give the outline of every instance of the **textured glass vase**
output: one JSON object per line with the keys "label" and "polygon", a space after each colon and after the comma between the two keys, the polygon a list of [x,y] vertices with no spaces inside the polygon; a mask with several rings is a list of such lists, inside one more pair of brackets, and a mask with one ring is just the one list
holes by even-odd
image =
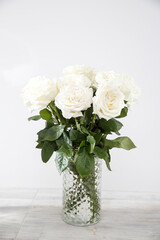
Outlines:
{"label": "textured glass vase", "polygon": [[89,176],[85,177],[80,177],[76,170],[75,165],[71,162],[68,168],[64,171],[63,176],[63,211],[62,216],[63,214],[63,220],[67,223],[72,225],[81,226],[91,225],[96,223],[100,220],[101,198],[101,167],[102,163],[100,159],[95,158],[95,167],[93,172]]}

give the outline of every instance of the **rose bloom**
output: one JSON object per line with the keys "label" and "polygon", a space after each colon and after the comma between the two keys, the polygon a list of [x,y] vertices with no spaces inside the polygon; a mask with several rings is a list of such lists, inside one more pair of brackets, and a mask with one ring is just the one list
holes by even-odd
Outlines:
{"label": "rose bloom", "polygon": [[99,116],[99,118],[103,118],[107,120],[108,120],[117,116],[120,115],[121,111],[124,106],[124,96],[120,89],[114,86],[115,85],[111,85],[105,84],[107,85],[101,85],[98,89],[95,97],[93,97],[93,112]]}
{"label": "rose bloom", "polygon": [[65,75],[57,79],[57,85],[60,90],[62,87],[66,87],[68,85],[80,85],[84,87],[89,87],[91,86],[91,82],[88,77],[85,76],[80,74],[69,74]]}
{"label": "rose bloom", "polygon": [[137,101],[140,94],[140,91],[133,78],[133,77],[130,76],[125,74],[118,74],[112,71],[108,72],[100,71],[102,72],[98,72],[95,77],[95,81],[96,81],[98,86],[100,86],[106,84],[114,86],[119,88],[124,95],[124,100],[128,101],[127,102],[127,106],[129,107],[133,105]]}
{"label": "rose bloom", "polygon": [[62,88],[58,94],[55,99],[55,105],[62,111],[62,115],[67,119],[69,119],[72,117],[77,117],[82,116],[82,110],[87,110],[91,105],[92,101],[93,91],[91,88],[87,88],[79,85],[72,85]]}
{"label": "rose bloom", "polygon": [[42,77],[38,76],[39,77],[32,78],[22,91],[22,96],[24,100],[24,104],[27,106],[30,111],[33,111],[41,109],[47,106],[50,102],[54,100],[58,92],[57,87],[56,81],[54,80],[50,80],[50,79],[46,77]]}
{"label": "rose bloom", "polygon": [[126,74],[120,74],[120,87],[119,87],[121,91],[124,95],[124,98],[127,102],[128,107],[132,106],[133,104],[137,102],[140,94],[140,90],[138,86],[136,84],[133,78],[133,77],[130,76]]}
{"label": "rose bloom", "polygon": [[91,82],[92,86],[92,87],[96,87],[95,76],[95,72],[93,68],[83,65],[75,65],[73,66],[69,66],[64,69],[63,72],[65,75],[70,74],[80,74],[85,76],[89,78]]}
{"label": "rose bloom", "polygon": [[111,84],[116,86],[120,85],[120,75],[115,73],[114,71],[104,72],[106,71],[100,71],[99,73],[98,71],[95,77],[95,80],[98,86],[106,84]]}

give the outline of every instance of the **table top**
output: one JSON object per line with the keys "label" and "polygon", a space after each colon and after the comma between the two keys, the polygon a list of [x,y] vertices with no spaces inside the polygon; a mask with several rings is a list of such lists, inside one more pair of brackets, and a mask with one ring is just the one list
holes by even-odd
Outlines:
{"label": "table top", "polygon": [[102,195],[102,210],[101,221],[93,226],[83,227],[77,227],[69,225],[63,222],[61,218],[61,190],[51,189],[0,189],[0,240],[47,240],[76,240],[126,240],[160,240],[160,193],[150,193],[116,192],[104,191]]}

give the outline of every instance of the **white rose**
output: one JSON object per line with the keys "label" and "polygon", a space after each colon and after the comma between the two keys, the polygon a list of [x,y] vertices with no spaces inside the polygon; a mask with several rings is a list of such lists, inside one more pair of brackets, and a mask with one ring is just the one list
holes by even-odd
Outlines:
{"label": "white rose", "polygon": [[63,72],[65,75],[70,74],[81,74],[89,78],[91,82],[93,87],[96,87],[95,76],[95,72],[93,68],[83,65],[75,65],[73,66],[69,66],[64,69]]}
{"label": "white rose", "polygon": [[106,84],[111,84],[117,86],[120,84],[120,78],[119,74],[114,73],[116,72],[110,71],[108,72],[102,71],[99,72],[98,71],[95,77],[95,80],[98,86]]}
{"label": "white rose", "polygon": [[69,85],[77,85],[77,84],[82,86],[85,87],[89,87],[91,86],[91,82],[88,77],[85,76],[80,74],[67,74],[69,75],[65,75],[57,79],[57,85],[60,90],[63,87],[65,87]]}
{"label": "white rose", "polygon": [[137,102],[138,99],[140,94],[140,90],[136,84],[133,78],[134,77],[129,76],[125,74],[120,74],[120,79],[121,83],[120,85],[120,89],[124,95],[125,98],[124,98],[127,102],[128,107],[132,106],[135,102]]}
{"label": "white rose", "polygon": [[121,111],[124,106],[124,96],[120,89],[112,85],[104,84],[106,85],[101,85],[98,89],[96,93],[96,95],[93,99],[93,109],[94,113],[98,115],[100,119],[101,118],[105,118],[104,119],[108,120],[117,116],[120,115]]}
{"label": "white rose", "polygon": [[55,105],[61,110],[64,117],[68,119],[69,119],[72,117],[77,117],[82,116],[82,112],[80,111],[88,109],[91,106],[93,94],[93,89],[75,85],[71,85],[64,88],[62,88],[58,94],[55,99]]}
{"label": "white rose", "polygon": [[56,82],[55,80],[50,80],[49,78],[43,77],[37,76],[39,77],[32,78],[29,82],[24,88],[22,92],[22,96],[24,100],[24,104],[27,106],[30,111],[33,111],[41,109],[45,107],[53,100],[54,100],[58,92]]}

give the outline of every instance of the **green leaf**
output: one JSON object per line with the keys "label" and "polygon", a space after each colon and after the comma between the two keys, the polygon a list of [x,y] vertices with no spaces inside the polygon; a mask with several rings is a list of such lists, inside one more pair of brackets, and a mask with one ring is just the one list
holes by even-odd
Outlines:
{"label": "green leaf", "polygon": [[79,146],[79,148],[84,147],[86,144],[86,142],[84,141],[82,141]]}
{"label": "green leaf", "polygon": [[29,121],[33,120],[36,121],[42,118],[41,117],[40,115],[34,115],[36,116],[29,117],[28,120]]}
{"label": "green leaf", "polygon": [[79,150],[79,148],[75,153],[73,160],[73,163],[75,163],[77,159]]}
{"label": "green leaf", "polygon": [[83,126],[81,126],[81,131],[86,134],[90,135],[90,133],[87,128],[86,128]]}
{"label": "green leaf", "polygon": [[56,166],[60,174],[66,169],[70,160],[70,157],[67,156],[60,152],[56,152],[56,159],[55,157]]}
{"label": "green leaf", "polygon": [[120,115],[115,118],[122,118],[127,116],[128,112],[128,108],[126,107],[124,107],[121,111]]}
{"label": "green leaf", "polygon": [[98,158],[103,159],[104,159],[108,158],[108,154],[107,149],[98,147],[97,145],[94,149],[94,153]]}
{"label": "green leaf", "polygon": [[91,173],[93,172],[95,166],[95,162],[94,159],[93,154],[88,153],[87,148],[85,147],[83,147],[79,150],[76,162],[76,168],[81,177],[83,177],[87,176]]}
{"label": "green leaf", "polygon": [[102,136],[102,133],[96,133],[94,136],[95,142],[96,140],[96,144],[99,144],[100,141]]}
{"label": "green leaf", "polygon": [[64,131],[63,134],[63,138],[65,142],[71,146],[72,146],[72,142],[69,137],[67,132]]}
{"label": "green leaf", "polygon": [[86,139],[84,138],[86,138],[84,134],[83,134],[77,130],[71,130],[69,134],[70,135],[70,139],[71,141],[80,142],[84,140]]}
{"label": "green leaf", "polygon": [[109,130],[107,126],[107,120],[103,118],[99,120],[98,127],[103,130],[109,132]]}
{"label": "green leaf", "polygon": [[104,160],[105,160],[106,165],[109,171],[112,171],[110,165],[111,157],[108,149],[107,151],[108,155],[107,156]]}
{"label": "green leaf", "polygon": [[104,119],[102,119],[98,122],[100,123],[98,124],[101,129],[105,131],[104,132],[107,134],[111,134],[109,133],[114,132],[119,135],[120,135],[118,131],[122,128],[123,124],[115,119],[111,118],[113,119],[108,120],[108,121]]}
{"label": "green leaf", "polygon": [[102,132],[101,134],[100,129],[97,129],[98,132],[91,132],[90,130],[90,136],[91,134],[94,138],[96,142],[96,145],[98,145],[102,137]]}
{"label": "green leaf", "polygon": [[93,109],[93,107],[88,108],[85,112],[84,110],[84,114],[80,119],[80,121],[81,125],[85,125],[85,126],[89,124],[91,120]]}
{"label": "green leaf", "polygon": [[60,152],[68,156],[68,157],[72,157],[73,153],[73,150],[71,146],[67,144],[62,146],[61,147],[57,152],[59,152],[60,154]]}
{"label": "green leaf", "polygon": [[110,166],[110,162],[106,160],[105,161],[106,165],[109,171],[112,171]]}
{"label": "green leaf", "polygon": [[41,118],[45,120],[48,120],[52,118],[52,116],[51,112],[47,109],[46,108],[42,110],[41,109],[40,114]]}
{"label": "green leaf", "polygon": [[63,136],[62,136],[56,140],[56,143],[59,149],[62,145],[65,145],[65,142]]}
{"label": "green leaf", "polygon": [[93,136],[89,135],[87,138],[87,140],[90,144],[90,153],[94,153],[93,152],[95,145],[95,140]]}
{"label": "green leaf", "polygon": [[44,142],[41,153],[42,161],[46,163],[47,161],[48,163],[48,161],[52,155],[55,149],[55,143],[47,142],[48,141]]}
{"label": "green leaf", "polygon": [[53,126],[54,124],[54,120],[53,119],[50,119],[46,120],[46,128],[49,128]]}
{"label": "green leaf", "polygon": [[66,120],[67,124],[70,125],[75,125],[75,118],[71,117],[73,118],[67,119]]}
{"label": "green leaf", "polygon": [[73,154],[73,152],[72,148],[68,145],[66,145],[62,146],[57,152],[56,150],[56,156],[55,160],[57,168],[60,174],[66,169],[71,158]]}
{"label": "green leaf", "polygon": [[53,141],[59,138],[62,134],[64,130],[64,127],[66,126],[62,125],[55,125],[50,128],[48,129],[47,130],[45,134],[43,139],[49,141]]}
{"label": "green leaf", "polygon": [[77,130],[81,132],[81,128],[80,124],[79,124],[77,119],[75,117],[75,119]]}
{"label": "green leaf", "polygon": [[40,131],[37,133],[38,137],[38,141],[42,141],[44,138],[47,131],[47,128],[44,128],[44,129]]}
{"label": "green leaf", "polygon": [[86,142],[85,141],[81,141],[81,142],[75,154],[73,161],[75,163],[77,159],[78,155],[78,153],[80,149],[81,148],[85,146],[86,146]]}
{"label": "green leaf", "polygon": [[36,147],[36,148],[41,149],[42,149],[44,142],[39,142]]}
{"label": "green leaf", "polygon": [[123,124],[119,121],[118,121],[115,119],[110,119],[108,122],[108,124],[110,128],[110,130],[114,132],[118,132],[123,126]]}
{"label": "green leaf", "polygon": [[[82,140],[75,154],[73,161],[75,163],[77,159],[79,150],[83,147],[86,146],[86,141],[84,140],[83,142]],[[87,148],[88,150],[88,147]]]}
{"label": "green leaf", "polygon": [[113,140],[106,140],[108,139],[103,140],[104,145],[110,149],[115,148],[122,148],[126,150],[130,150],[131,149],[136,148],[136,147],[133,142],[132,142],[130,138],[126,137],[120,137],[118,138],[117,138]]}
{"label": "green leaf", "polygon": [[110,163],[110,155],[108,151],[106,150],[108,149],[98,147],[97,145],[94,150],[94,153],[98,158],[106,160],[105,161],[106,165],[109,171],[110,170],[111,172]]}
{"label": "green leaf", "polygon": [[53,101],[49,103],[49,107],[51,108],[53,113],[55,117],[59,119],[61,124],[64,125],[65,124],[66,126],[66,121],[64,117],[62,115],[60,109],[58,109],[55,105]]}

